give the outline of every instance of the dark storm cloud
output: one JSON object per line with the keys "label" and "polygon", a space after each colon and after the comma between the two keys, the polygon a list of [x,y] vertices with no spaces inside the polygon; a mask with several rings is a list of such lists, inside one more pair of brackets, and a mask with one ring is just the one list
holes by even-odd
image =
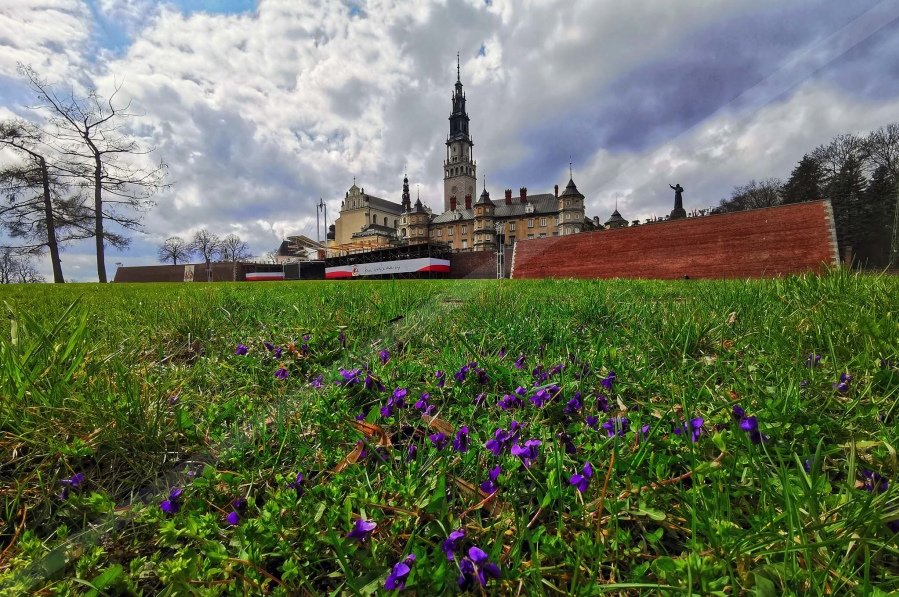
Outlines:
{"label": "dark storm cloud", "polygon": [[[540,178],[565,167],[569,152],[577,165],[601,148],[614,152],[642,152],[668,141],[697,124],[778,70],[804,50],[835,32],[879,2],[872,0],[849,3],[815,2],[746,14],[693,33],[664,57],[625,73],[609,84],[585,94],[594,101],[577,106],[568,114],[554,116],[522,131],[522,142],[532,149],[529,159],[512,170]],[[899,82],[888,74],[899,71],[899,45],[896,41],[897,22],[894,22],[825,67],[816,76],[834,80],[855,93],[865,90],[894,97],[899,91]],[[883,69],[884,77],[871,77],[871,62]],[[733,103],[728,109],[739,112],[742,102]],[[742,100],[750,101],[752,93]]]}

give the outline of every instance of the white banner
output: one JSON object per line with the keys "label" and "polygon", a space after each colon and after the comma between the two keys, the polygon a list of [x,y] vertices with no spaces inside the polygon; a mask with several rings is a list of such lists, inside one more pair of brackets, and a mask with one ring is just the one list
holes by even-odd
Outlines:
{"label": "white banner", "polygon": [[326,268],[326,279],[348,278],[362,276],[387,275],[391,274],[421,272],[441,272],[448,273],[450,269],[450,261],[445,259],[423,258],[398,260],[333,267]]}

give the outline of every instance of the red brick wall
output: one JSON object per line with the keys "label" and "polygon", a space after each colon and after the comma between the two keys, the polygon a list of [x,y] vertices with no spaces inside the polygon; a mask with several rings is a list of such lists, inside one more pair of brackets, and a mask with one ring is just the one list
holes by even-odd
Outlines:
{"label": "red brick wall", "polygon": [[[146,282],[183,282],[184,276],[184,265],[155,265],[153,266],[124,266],[117,268],[113,282],[119,283]],[[213,277],[213,282],[233,281],[233,263],[212,263]],[[205,263],[194,265],[195,282],[206,282],[206,267]],[[238,265],[237,281],[245,281],[246,279],[243,266]]]}
{"label": "red brick wall", "polygon": [[[464,252],[452,253],[450,257],[450,272],[449,279],[496,279],[496,253],[492,251],[483,251],[479,252]],[[505,277],[509,278],[511,270],[512,251],[506,248],[505,265]]]}
{"label": "red brick wall", "polygon": [[515,245],[512,278],[650,278],[654,279],[711,278],[758,278],[821,270],[824,263],[838,264],[831,208],[828,200],[808,203],[650,224],[615,230],[604,230],[573,235],[521,241]]}

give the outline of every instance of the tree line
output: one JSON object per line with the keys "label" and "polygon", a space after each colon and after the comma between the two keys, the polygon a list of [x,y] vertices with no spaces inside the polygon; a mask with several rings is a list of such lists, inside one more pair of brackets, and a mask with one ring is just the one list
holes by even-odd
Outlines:
{"label": "tree line", "polygon": [[189,261],[194,256],[201,256],[206,263],[216,260],[225,262],[236,263],[252,258],[252,254],[247,243],[235,234],[230,234],[222,238],[206,229],[202,229],[196,232],[190,242],[178,236],[168,238],[159,246],[157,255],[161,263],[171,263],[175,265]]}
{"label": "tree line", "polygon": [[842,259],[849,257],[858,266],[876,267],[899,266],[899,123],[893,123],[864,135],[842,135],[804,155],[785,183],[777,178],[768,178],[760,181],[752,180],[745,185],[735,187],[730,198],[721,200],[718,210],[728,212],[829,199],[833,210],[838,245]]}
{"label": "tree line", "polygon": [[151,196],[170,186],[165,181],[168,166],[163,162],[148,168],[135,165],[135,158],[153,151],[141,147],[124,129],[128,120],[141,115],[129,111],[130,104],[117,101],[120,84],[107,98],[92,88],[81,94],[44,79],[30,66],[19,64],[18,71],[38,102],[30,107],[40,122],[16,118],[0,121],[0,149],[6,149],[17,157],[17,161],[0,168],[0,227],[15,244],[0,247],[0,254],[21,269],[31,267],[30,258],[49,252],[55,284],[64,282],[60,252],[73,241],[95,238],[98,281],[106,283],[105,248],[125,249],[132,241],[123,232],[142,230],[142,215],[154,205]]}

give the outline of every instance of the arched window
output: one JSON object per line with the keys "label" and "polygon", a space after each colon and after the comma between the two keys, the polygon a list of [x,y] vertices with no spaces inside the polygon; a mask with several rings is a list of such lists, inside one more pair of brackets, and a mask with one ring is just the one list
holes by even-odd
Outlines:
{"label": "arched window", "polygon": [[389,228],[388,219],[385,215],[384,220],[384,226]]}
{"label": "arched window", "polygon": [[398,223],[397,219],[394,219],[393,227],[396,228],[398,227]]}

